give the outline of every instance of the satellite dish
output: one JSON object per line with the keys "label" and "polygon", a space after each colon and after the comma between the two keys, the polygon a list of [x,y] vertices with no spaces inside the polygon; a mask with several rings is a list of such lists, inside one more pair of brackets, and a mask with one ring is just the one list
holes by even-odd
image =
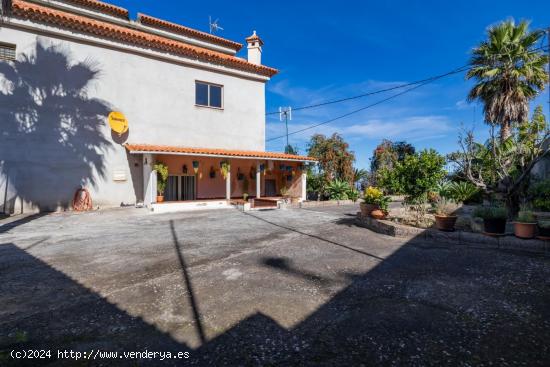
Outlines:
{"label": "satellite dish", "polygon": [[213,34],[221,30],[223,30],[225,29],[220,26],[218,24],[219,19],[216,19],[213,23],[210,15],[209,17],[209,24],[210,34]]}

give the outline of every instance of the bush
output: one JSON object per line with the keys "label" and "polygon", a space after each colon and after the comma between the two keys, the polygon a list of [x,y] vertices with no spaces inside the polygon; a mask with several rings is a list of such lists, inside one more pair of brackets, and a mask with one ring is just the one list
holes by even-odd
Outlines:
{"label": "bush", "polygon": [[393,170],[382,170],[381,175],[380,184],[394,192],[402,193],[414,200],[421,199],[426,200],[428,193],[435,191],[439,183],[445,176],[444,163],[445,165],[445,158],[432,149],[428,150],[424,150],[419,153],[407,155],[402,162],[397,162]]}
{"label": "bush", "polygon": [[379,199],[384,196],[382,191],[375,187],[370,186],[365,190],[364,194],[363,199],[366,204],[376,204]]}
{"label": "bush", "polygon": [[391,198],[388,196],[381,196],[376,200],[374,204],[378,205],[378,206],[383,212],[387,213],[389,208],[389,203],[391,202]]}
{"label": "bush", "polygon": [[326,188],[326,192],[330,200],[348,200],[348,194],[352,188],[350,186],[348,182],[340,180],[336,180],[329,182]]}
{"label": "bush", "polygon": [[528,192],[529,196],[532,201],[533,207],[539,210],[546,211],[550,211],[550,179],[548,179],[539,181],[532,185]]}
{"label": "bush", "polygon": [[164,194],[164,192],[167,184],[168,176],[169,174],[167,165],[163,163],[159,162],[154,165],[154,169],[157,173],[157,192],[159,196],[165,195]]}
{"label": "bush", "polygon": [[358,200],[359,196],[359,192],[355,189],[351,188],[349,192],[348,193],[348,198],[354,202],[356,202]]}
{"label": "bush", "polygon": [[442,216],[450,216],[454,214],[458,208],[458,205],[454,202],[444,197],[442,197],[434,204],[435,212],[436,214]]}
{"label": "bush", "polygon": [[457,202],[467,202],[471,201],[479,194],[479,190],[476,186],[471,183],[464,181],[454,182],[450,184],[446,191],[446,197],[450,198]]}
{"label": "bush", "polygon": [[474,210],[473,217],[479,217],[483,219],[507,219],[507,212],[505,208],[501,206],[479,206]]}
{"label": "bush", "polygon": [[517,222],[524,223],[535,223],[537,222],[535,216],[532,211],[520,211],[518,214],[517,218]]}

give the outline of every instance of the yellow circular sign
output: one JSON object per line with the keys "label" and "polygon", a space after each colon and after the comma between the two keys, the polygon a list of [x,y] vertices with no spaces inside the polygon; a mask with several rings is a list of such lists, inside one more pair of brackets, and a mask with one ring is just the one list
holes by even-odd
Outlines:
{"label": "yellow circular sign", "polygon": [[109,114],[108,119],[109,124],[112,130],[121,135],[128,131],[129,125],[128,127],[128,122],[126,118],[123,113],[116,111],[114,111]]}

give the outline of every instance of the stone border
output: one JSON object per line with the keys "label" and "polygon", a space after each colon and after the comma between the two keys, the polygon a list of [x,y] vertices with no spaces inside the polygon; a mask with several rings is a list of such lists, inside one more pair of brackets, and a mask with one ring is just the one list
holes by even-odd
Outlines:
{"label": "stone border", "polygon": [[351,200],[328,200],[326,201],[304,201],[293,205],[297,205],[297,207],[302,208],[309,208],[320,207],[331,206],[352,205],[361,201],[359,200],[355,201],[355,202]]}
{"label": "stone border", "polygon": [[411,241],[443,241],[448,244],[464,245],[473,244],[487,246],[491,248],[510,249],[542,253],[547,254],[550,248],[550,241],[545,241],[534,239],[525,240],[509,235],[498,237],[492,237],[478,233],[461,231],[445,232],[430,228],[424,229],[404,225],[386,220],[379,220],[369,217],[364,217],[358,211],[356,221],[357,225],[364,227],[378,233],[390,236],[407,239]]}

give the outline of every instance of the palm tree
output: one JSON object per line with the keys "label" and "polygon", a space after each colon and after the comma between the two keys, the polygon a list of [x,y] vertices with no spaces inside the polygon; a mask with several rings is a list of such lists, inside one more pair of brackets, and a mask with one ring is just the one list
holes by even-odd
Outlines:
{"label": "palm tree", "polygon": [[542,30],[528,31],[529,22],[521,21],[517,26],[513,19],[490,27],[487,32],[488,39],[482,42],[472,52],[472,56],[466,78],[476,80],[477,84],[473,87],[468,96],[469,101],[479,100],[484,106],[485,121],[490,124],[500,126],[500,138],[501,142],[511,136],[512,125],[526,120],[528,116],[529,102],[543,90],[549,76],[545,73],[546,57],[537,45],[544,33]]}

